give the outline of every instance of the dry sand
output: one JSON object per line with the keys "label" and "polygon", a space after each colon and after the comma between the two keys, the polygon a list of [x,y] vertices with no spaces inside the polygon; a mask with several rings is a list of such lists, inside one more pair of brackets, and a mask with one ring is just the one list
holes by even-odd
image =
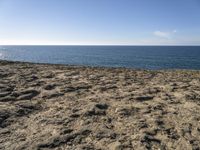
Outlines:
{"label": "dry sand", "polygon": [[167,149],[196,150],[200,148],[200,71],[177,70],[159,71],[138,70],[118,68],[106,68],[56,65],[37,64],[14,62],[0,61],[0,149],[49,149],[90,150],[96,149],[109,150],[117,150],[124,149],[130,150],[134,149],[138,150],[147,149]]}

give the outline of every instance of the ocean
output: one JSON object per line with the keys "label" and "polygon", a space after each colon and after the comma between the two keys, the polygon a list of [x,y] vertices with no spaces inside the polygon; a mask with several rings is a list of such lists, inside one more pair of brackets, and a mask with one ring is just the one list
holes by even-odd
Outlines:
{"label": "ocean", "polygon": [[200,46],[0,46],[0,59],[3,60],[21,61],[30,62],[41,63],[58,64],[81,65],[91,66],[114,67],[121,67],[141,69],[150,69],[154,70],[161,69],[189,69],[200,70]]}

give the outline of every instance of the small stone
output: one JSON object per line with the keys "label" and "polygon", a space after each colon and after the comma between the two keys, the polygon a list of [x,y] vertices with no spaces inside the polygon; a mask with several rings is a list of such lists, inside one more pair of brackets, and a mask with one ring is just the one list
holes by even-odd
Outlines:
{"label": "small stone", "polygon": [[108,105],[106,104],[96,104],[89,106],[90,107],[86,110],[85,114],[86,116],[101,115],[106,115],[106,110],[108,107]]}
{"label": "small stone", "polygon": [[138,101],[142,101],[140,102],[145,101],[151,100],[155,97],[152,96],[140,96],[136,97],[137,102]]}
{"label": "small stone", "polygon": [[104,103],[100,104],[97,104],[94,106],[100,109],[107,109],[108,107],[108,105]]}
{"label": "small stone", "polygon": [[80,115],[75,113],[73,115],[72,113],[69,117],[73,118],[77,118],[81,116]]}
{"label": "small stone", "polygon": [[51,90],[55,89],[55,84],[49,84],[45,86],[44,89],[47,90]]}
{"label": "small stone", "polygon": [[123,145],[118,141],[114,142],[108,145],[109,150],[122,150],[123,149]]}
{"label": "small stone", "polygon": [[134,114],[138,112],[139,110],[140,109],[136,107],[132,107],[126,106],[128,107],[117,107],[115,110],[116,113],[118,113],[118,115],[123,116],[129,116]]}
{"label": "small stone", "polygon": [[148,130],[144,131],[145,134],[153,136],[157,134],[157,130],[155,129],[153,130]]}
{"label": "small stone", "polygon": [[63,129],[61,132],[61,134],[68,134],[74,131],[71,129]]}
{"label": "small stone", "polygon": [[141,142],[147,142],[145,143],[154,142],[161,143],[161,140],[154,137],[150,135],[146,134],[142,137]]}
{"label": "small stone", "polygon": [[155,123],[159,126],[160,126],[164,125],[164,121],[161,119],[159,118],[155,120]]}
{"label": "small stone", "polygon": [[11,110],[0,110],[0,127],[2,127],[2,128],[6,126],[6,122],[5,124],[6,119],[7,119],[12,115]]}
{"label": "small stone", "polygon": [[12,133],[11,132],[9,129],[5,128],[3,129],[1,129],[0,132],[1,135],[8,134]]}
{"label": "small stone", "polygon": [[58,91],[52,91],[54,92],[50,92],[46,93],[48,92],[43,93],[43,94],[42,98],[49,99],[56,98],[54,97],[59,97],[64,95],[64,93],[56,92]]}
{"label": "small stone", "polygon": [[95,134],[95,138],[97,138],[99,140],[104,138],[109,139],[116,139],[117,135],[114,131],[107,129],[103,129],[101,130],[96,133]]}

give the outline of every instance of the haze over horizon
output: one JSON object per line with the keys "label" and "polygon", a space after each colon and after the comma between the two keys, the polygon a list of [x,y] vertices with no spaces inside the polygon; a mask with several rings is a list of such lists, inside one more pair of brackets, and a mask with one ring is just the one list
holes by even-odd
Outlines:
{"label": "haze over horizon", "polygon": [[51,0],[45,0],[41,1],[37,0],[0,0],[0,45],[200,45],[200,1],[196,0],[176,0],[172,1],[156,0],[151,1],[147,0],[103,0],[99,1],[89,0],[61,0],[57,1]]}

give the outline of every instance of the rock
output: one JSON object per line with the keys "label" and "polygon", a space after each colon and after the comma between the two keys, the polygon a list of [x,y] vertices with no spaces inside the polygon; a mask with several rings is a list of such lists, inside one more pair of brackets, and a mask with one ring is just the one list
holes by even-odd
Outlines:
{"label": "rock", "polygon": [[78,86],[69,86],[62,90],[67,93],[67,92],[71,92],[83,90],[87,90],[93,86],[87,85],[80,85]]}
{"label": "rock", "polygon": [[150,129],[143,132],[147,135],[155,136],[157,134],[157,130],[155,129]]}
{"label": "rock", "polygon": [[155,119],[155,124],[156,122],[157,126],[163,126],[164,124],[164,120],[163,122],[162,118],[159,118]]}
{"label": "rock", "polygon": [[9,95],[10,94],[12,93],[10,92],[0,92],[0,97],[4,97]]}
{"label": "rock", "polygon": [[15,101],[16,99],[16,97],[11,96],[8,96],[4,97],[0,97],[0,102],[6,102]]}
{"label": "rock", "polygon": [[61,134],[68,134],[73,132],[73,129],[62,129]]}
{"label": "rock", "polygon": [[41,77],[48,78],[52,78],[56,75],[52,73],[48,73],[44,75]]}
{"label": "rock", "polygon": [[105,86],[100,87],[100,91],[102,92],[106,92],[105,91],[113,89],[117,89],[117,86],[113,85],[105,85],[107,86],[103,85]]}
{"label": "rock", "polygon": [[83,135],[86,136],[90,134],[92,131],[87,128],[81,128],[83,129],[79,130],[80,131],[76,133],[79,135]]}
{"label": "rock", "polygon": [[43,94],[42,98],[49,99],[50,99],[62,96],[65,94],[63,93],[61,93],[57,91],[53,91],[51,92],[47,92],[43,93]]}
{"label": "rock", "polygon": [[0,90],[5,89],[7,86],[3,84],[0,84]]}
{"label": "rock", "polygon": [[192,125],[189,123],[183,125],[185,126],[182,128],[182,135],[184,136],[186,133],[191,134],[192,130]]}
{"label": "rock", "polygon": [[112,139],[116,139],[117,135],[116,133],[111,130],[106,129],[108,130],[106,130],[105,128],[104,130],[98,131],[97,132],[95,135],[95,139],[96,137],[99,141],[100,140],[104,138],[106,138],[109,139],[107,138]]}
{"label": "rock", "polygon": [[9,76],[11,74],[8,73],[0,72],[0,78],[4,78]]}
{"label": "rock", "polygon": [[40,143],[37,145],[38,149],[45,148],[54,148],[60,145],[65,143],[65,144],[71,140],[73,140],[76,136],[75,134],[71,134],[71,135],[58,136],[52,137],[41,143]]}
{"label": "rock", "polygon": [[17,97],[21,96],[20,95],[20,93],[16,91],[15,91],[11,93],[10,96]]}
{"label": "rock", "polygon": [[40,92],[36,90],[31,89],[29,90],[25,90],[21,92],[20,93],[20,97],[19,95],[18,100],[30,100],[36,96],[39,95]]}
{"label": "rock", "polygon": [[10,134],[11,132],[9,129],[5,128],[4,128],[0,130],[0,135]]}
{"label": "rock", "polygon": [[40,143],[37,145],[38,149],[46,148],[51,149],[49,148],[54,148],[60,145],[68,142],[69,140],[74,138],[74,137],[70,135],[65,135],[67,136],[61,136],[53,137],[44,142]]}
{"label": "rock", "polygon": [[149,88],[144,90],[145,93],[150,94],[156,94],[162,91],[157,87],[152,87],[154,88]]}
{"label": "rock", "polygon": [[111,143],[108,145],[109,150],[123,150],[123,145],[118,141]]}
{"label": "rock", "polygon": [[24,116],[29,114],[35,111],[40,109],[41,107],[40,108],[39,104],[35,104],[29,103],[23,102],[25,103],[21,103],[17,105],[19,106],[16,112],[16,116]]}
{"label": "rock", "polygon": [[78,132],[70,134],[57,136],[52,137],[46,141],[39,144],[36,146],[40,149],[41,148],[54,148],[59,146],[63,144],[66,144],[71,141],[77,140],[78,143],[82,138],[83,138],[87,136],[91,133],[91,131],[87,129],[83,129]]}
{"label": "rock", "polygon": [[62,90],[67,93],[68,92],[73,92],[77,90],[76,88],[72,87],[68,87]]}
{"label": "rock", "polygon": [[101,103],[99,103],[94,106],[100,109],[107,109],[108,107],[108,105],[104,103],[99,104]]}
{"label": "rock", "polygon": [[108,105],[106,104],[102,104],[98,103],[100,104],[94,104],[90,106],[87,108],[85,114],[84,112],[85,116],[102,115],[106,115],[106,110],[108,107]]}
{"label": "rock", "polygon": [[139,122],[137,127],[140,129],[147,128],[148,128],[148,123],[147,125],[146,121],[143,121],[143,120]]}
{"label": "rock", "polygon": [[181,137],[177,134],[179,133],[173,128],[169,128],[164,130],[167,134],[169,138],[176,140],[177,140]]}
{"label": "rock", "polygon": [[[79,144],[76,150],[96,150],[95,146],[93,144],[87,143],[86,144],[82,143],[80,146]],[[96,149],[99,150],[101,149]]]}
{"label": "rock", "polygon": [[200,100],[200,94],[195,92],[190,92],[185,95],[186,99],[186,100],[190,101],[199,102]]}
{"label": "rock", "polygon": [[80,114],[72,113],[74,114],[72,114],[68,116],[72,118],[76,118],[80,117]]}
{"label": "rock", "polygon": [[194,139],[190,139],[189,141],[192,147],[192,150],[199,150],[200,148],[200,146],[199,141],[198,141]]}
{"label": "rock", "polygon": [[4,86],[6,85],[0,85],[0,92],[12,92],[14,88],[15,87]]}
{"label": "rock", "polygon": [[33,75],[27,78],[28,83],[29,82],[32,82],[38,79],[38,77],[34,75]]}
{"label": "rock", "polygon": [[161,143],[161,140],[154,137],[150,135],[146,134],[141,138],[141,142],[143,143],[144,142],[148,143],[151,142]]}
{"label": "rock", "polygon": [[4,123],[5,120],[11,116],[11,113],[7,110],[0,110],[0,127],[4,127],[3,123]]}
{"label": "rock", "polygon": [[151,100],[155,97],[152,96],[140,96],[136,97],[137,102],[138,101],[142,101],[140,102],[145,101]]}
{"label": "rock", "polygon": [[123,116],[129,116],[134,114],[138,112],[140,110],[138,108],[134,107],[126,106],[128,107],[123,107],[119,106],[121,107],[117,107],[115,111],[118,115]]}
{"label": "rock", "polygon": [[16,104],[16,105],[22,108],[31,109],[39,109],[40,108],[39,104],[35,104],[28,101],[21,101],[17,103]]}
{"label": "rock", "polygon": [[53,84],[49,84],[45,86],[44,89],[47,90],[51,90],[55,89],[55,86],[57,85]]}

